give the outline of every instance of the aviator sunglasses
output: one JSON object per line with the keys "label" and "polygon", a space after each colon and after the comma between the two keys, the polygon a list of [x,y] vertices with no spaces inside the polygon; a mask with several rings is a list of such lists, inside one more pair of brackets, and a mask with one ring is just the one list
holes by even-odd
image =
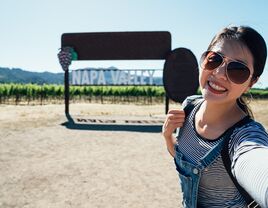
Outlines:
{"label": "aviator sunglasses", "polygon": [[219,67],[225,62],[227,65],[225,68],[227,78],[234,83],[239,84],[241,84],[248,80],[248,78],[252,76],[250,73],[250,70],[244,63],[228,58],[229,62],[225,61],[226,57],[221,54],[218,53],[213,51],[206,51],[206,53],[205,51],[201,57],[200,62],[200,64],[201,68],[205,70],[213,70]]}

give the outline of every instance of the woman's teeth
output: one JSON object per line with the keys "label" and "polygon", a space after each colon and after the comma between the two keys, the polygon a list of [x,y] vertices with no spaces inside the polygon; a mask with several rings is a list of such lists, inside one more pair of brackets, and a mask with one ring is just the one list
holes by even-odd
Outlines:
{"label": "woman's teeth", "polygon": [[213,82],[209,81],[211,82],[208,82],[209,86],[215,90],[224,92],[225,91],[228,89],[222,87],[218,85]]}

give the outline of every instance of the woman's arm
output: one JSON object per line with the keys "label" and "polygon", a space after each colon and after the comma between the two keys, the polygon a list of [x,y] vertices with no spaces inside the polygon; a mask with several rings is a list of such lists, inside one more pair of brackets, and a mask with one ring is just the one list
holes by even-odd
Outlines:
{"label": "woman's arm", "polygon": [[263,126],[256,122],[252,122],[252,123],[248,125],[237,130],[233,136],[230,142],[230,156],[232,163],[232,172],[234,176],[238,182],[256,201],[262,207],[268,207],[268,135]]}
{"label": "woman's arm", "polygon": [[167,149],[171,156],[173,157],[175,156],[175,152],[174,147],[176,143],[176,138],[172,135],[169,137],[164,137],[166,142]]}
{"label": "woman's arm", "polygon": [[262,207],[268,207],[268,147],[258,147],[260,148],[253,149],[245,153],[239,157],[234,165],[233,170],[234,175],[239,183],[256,201]]}

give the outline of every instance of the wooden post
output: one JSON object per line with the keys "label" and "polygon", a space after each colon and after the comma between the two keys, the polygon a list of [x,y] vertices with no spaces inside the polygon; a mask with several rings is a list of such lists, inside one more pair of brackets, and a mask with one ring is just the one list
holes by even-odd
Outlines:
{"label": "wooden post", "polygon": [[165,97],[165,114],[167,114],[169,109],[169,99],[167,95]]}
{"label": "wooden post", "polygon": [[69,69],[65,70],[64,80],[65,88],[64,94],[65,96],[65,114],[69,114],[69,70],[67,70]]}

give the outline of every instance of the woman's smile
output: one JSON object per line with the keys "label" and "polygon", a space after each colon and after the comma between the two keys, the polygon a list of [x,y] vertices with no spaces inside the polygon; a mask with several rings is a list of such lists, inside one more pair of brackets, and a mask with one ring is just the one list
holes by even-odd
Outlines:
{"label": "woman's smile", "polygon": [[208,89],[214,93],[219,94],[225,93],[227,90],[226,88],[217,83],[212,81],[208,81],[207,83],[208,85]]}

